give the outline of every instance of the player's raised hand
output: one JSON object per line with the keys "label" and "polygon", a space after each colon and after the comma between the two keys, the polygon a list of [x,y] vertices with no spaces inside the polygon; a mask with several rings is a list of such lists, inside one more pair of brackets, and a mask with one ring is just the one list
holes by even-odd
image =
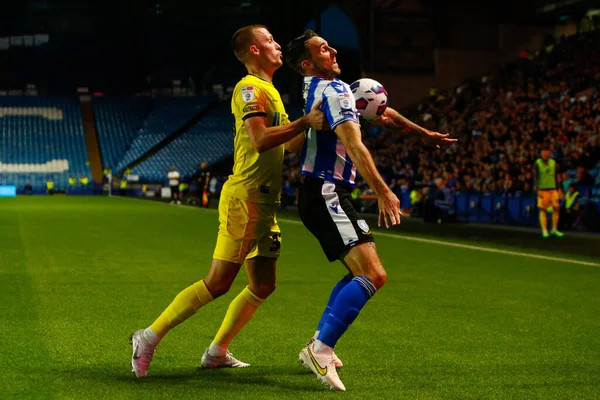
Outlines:
{"label": "player's raised hand", "polygon": [[445,145],[453,143],[459,140],[455,138],[451,138],[449,134],[443,134],[438,132],[430,131],[426,131],[424,135],[421,136],[421,139],[425,145],[431,147],[440,148],[441,145]]}
{"label": "player's raised hand", "polygon": [[388,229],[391,226],[397,225],[401,223],[400,201],[397,197],[391,190],[387,190],[387,191],[378,197],[378,204],[379,212],[378,225],[380,228],[383,222]]}
{"label": "player's raised hand", "polygon": [[307,116],[310,127],[316,130],[331,130],[326,117],[324,113],[320,109],[321,103],[322,105],[322,100],[320,100],[314,104],[310,112]]}

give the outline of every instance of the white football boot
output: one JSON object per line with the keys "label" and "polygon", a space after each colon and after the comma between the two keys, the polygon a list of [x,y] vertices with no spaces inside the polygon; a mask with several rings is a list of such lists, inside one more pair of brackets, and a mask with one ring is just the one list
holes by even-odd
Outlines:
{"label": "white football boot", "polygon": [[207,349],[203,355],[201,361],[201,365],[206,368],[243,368],[248,367],[251,365],[237,360],[228,350],[225,356],[221,357],[217,357],[210,355]]}
{"label": "white football boot", "polygon": [[[342,361],[338,357],[334,351],[333,354],[333,359],[336,369],[340,369],[343,368],[344,365]],[[308,342],[305,347],[307,347],[311,345],[316,340],[313,336]],[[310,368],[310,366],[306,364],[303,363],[303,364],[306,368]]]}
{"label": "white football boot", "polygon": [[137,377],[143,377],[147,376],[147,370],[152,360],[155,350],[155,346],[150,345],[143,336],[143,329],[133,333],[130,339],[133,351],[131,363],[133,373],[134,371]]}
{"label": "white football boot", "polygon": [[321,382],[329,386],[331,390],[346,391],[345,387],[338,376],[336,368],[331,355],[325,355],[314,352],[314,344],[310,344],[310,345],[302,349],[299,355],[299,361],[308,366],[316,375]]}

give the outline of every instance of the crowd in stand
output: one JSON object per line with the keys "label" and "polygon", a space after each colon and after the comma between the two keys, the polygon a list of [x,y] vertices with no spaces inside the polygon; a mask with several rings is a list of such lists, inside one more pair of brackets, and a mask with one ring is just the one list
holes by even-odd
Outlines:
{"label": "crowd in stand", "polygon": [[[533,168],[542,144],[549,144],[561,172],[559,176],[560,185],[566,192],[570,183],[585,186],[600,184],[599,166],[600,154],[600,96],[598,92],[600,84],[600,29],[549,43],[547,47],[534,57],[524,52],[519,61],[489,73],[477,80],[469,80],[459,87],[443,92],[436,92],[426,101],[406,114],[411,119],[427,129],[450,134],[460,141],[446,149],[437,150],[427,149],[414,137],[408,137],[395,133],[370,129],[364,140],[374,157],[380,171],[392,189],[399,192],[419,188],[430,188],[439,192],[445,188],[452,192],[484,193],[488,192],[531,193],[535,190]],[[284,191],[291,197],[300,178],[299,159],[293,155],[287,159],[284,175]]]}

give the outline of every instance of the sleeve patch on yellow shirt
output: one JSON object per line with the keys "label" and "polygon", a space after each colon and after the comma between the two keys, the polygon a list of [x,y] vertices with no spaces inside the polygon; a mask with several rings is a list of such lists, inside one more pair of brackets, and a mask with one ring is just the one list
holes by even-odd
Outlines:
{"label": "sleeve patch on yellow shirt", "polygon": [[241,92],[242,100],[247,103],[252,101],[255,97],[254,86],[245,86],[241,88]]}

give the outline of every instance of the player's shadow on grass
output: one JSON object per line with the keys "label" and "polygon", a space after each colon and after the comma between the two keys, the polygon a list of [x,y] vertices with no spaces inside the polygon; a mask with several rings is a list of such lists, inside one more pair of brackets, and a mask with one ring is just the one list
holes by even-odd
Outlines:
{"label": "player's shadow on grass", "polygon": [[[151,376],[145,379],[150,383],[150,380],[163,383],[187,381],[192,382],[202,382],[202,386],[222,387],[232,383],[244,385],[254,385],[270,387],[278,387],[283,389],[307,391],[322,391],[323,389],[313,380],[312,372],[306,369],[299,367],[291,367],[279,368],[254,366],[254,367],[239,369],[212,369],[196,368],[190,373],[184,372],[166,375]],[[285,379],[277,379],[277,377],[284,377],[286,376],[295,377],[299,376],[306,377],[306,382],[285,381]]]}
{"label": "player's shadow on grass", "polygon": [[[298,391],[323,391],[323,387],[318,382],[311,371],[300,366],[276,367],[268,367],[254,366],[247,368],[212,369],[182,367],[175,369],[170,369],[167,374],[160,371],[150,372],[149,376],[141,379],[135,377],[134,373],[125,373],[120,369],[107,367],[100,370],[96,368],[64,370],[59,372],[74,379],[79,379],[109,382],[117,382],[121,384],[140,385],[147,388],[157,386],[179,385],[183,383],[192,385],[196,383],[206,388],[216,388],[227,387],[231,384],[249,385],[263,386]],[[286,377],[296,377],[302,380],[296,379],[286,380]]]}

